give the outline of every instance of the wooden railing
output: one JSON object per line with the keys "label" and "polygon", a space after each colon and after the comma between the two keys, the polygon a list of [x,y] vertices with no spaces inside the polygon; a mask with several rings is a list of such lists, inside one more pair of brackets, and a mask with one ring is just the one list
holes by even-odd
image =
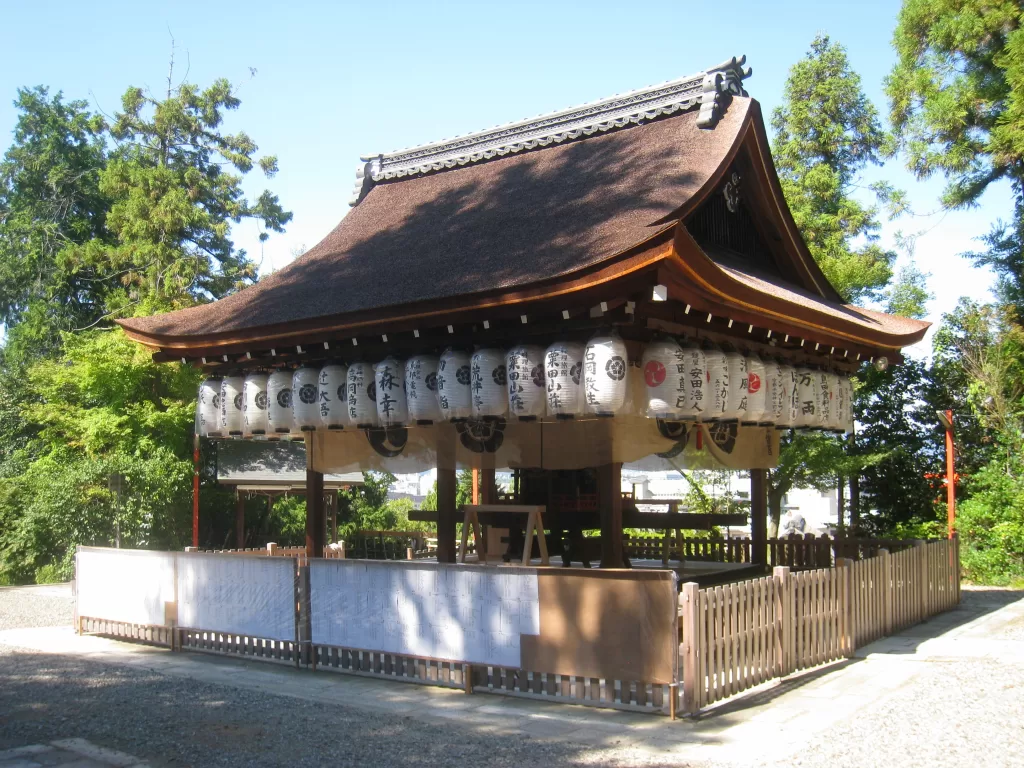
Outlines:
{"label": "wooden railing", "polygon": [[883,549],[875,556],[858,561],[840,557],[836,567],[795,573],[787,566],[777,566],[770,577],[704,589],[693,583],[684,584],[679,600],[681,689],[679,710],[691,714],[715,702],[772,679],[850,656],[858,647],[957,606],[960,597],[958,540],[912,541],[913,546],[894,555]]}

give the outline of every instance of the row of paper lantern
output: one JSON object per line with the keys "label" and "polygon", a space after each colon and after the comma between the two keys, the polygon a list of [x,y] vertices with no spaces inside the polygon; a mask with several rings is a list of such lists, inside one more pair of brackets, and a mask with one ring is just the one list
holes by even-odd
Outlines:
{"label": "row of paper lantern", "polygon": [[[596,336],[587,343],[557,342],[546,349],[525,344],[510,349],[482,348],[472,353],[450,348],[439,356],[418,355],[402,361],[390,356],[377,364],[357,362],[208,379],[200,387],[198,410],[200,434],[205,436],[280,435],[321,429],[362,428],[511,417],[526,421],[547,417],[566,419],[585,415],[612,416],[629,407],[629,366],[626,345],[616,334]],[[640,361],[646,387],[646,416],[673,421],[732,421],[792,428],[852,431],[852,388],[848,378],[830,372],[792,366],[752,354],[665,337],[648,344]]]}
{"label": "row of paper lantern", "polygon": [[852,433],[854,420],[852,383],[848,376],[818,368],[790,365],[774,358],[763,358],[755,353],[664,337],[646,345],[641,362],[646,387],[648,416],[671,421],[734,421],[748,425],[774,426],[778,428],[812,429]]}

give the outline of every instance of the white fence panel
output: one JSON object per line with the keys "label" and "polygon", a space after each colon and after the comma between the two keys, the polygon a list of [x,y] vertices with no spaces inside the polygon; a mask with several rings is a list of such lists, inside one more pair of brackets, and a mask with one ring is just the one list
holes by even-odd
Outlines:
{"label": "white fence panel", "polygon": [[521,664],[520,636],[540,634],[540,619],[537,571],[529,568],[487,568],[413,562],[384,562],[337,560],[311,560],[310,569],[312,642],[316,644],[515,668]]}
{"label": "white fence panel", "polygon": [[183,553],[178,558],[178,626],[185,628],[279,640],[296,640],[296,606],[295,583],[296,562],[294,558],[194,553]]}
{"label": "white fence panel", "polygon": [[78,616],[139,625],[160,626],[165,624],[165,604],[175,601],[175,553],[120,549],[79,547],[76,556],[76,595]]}

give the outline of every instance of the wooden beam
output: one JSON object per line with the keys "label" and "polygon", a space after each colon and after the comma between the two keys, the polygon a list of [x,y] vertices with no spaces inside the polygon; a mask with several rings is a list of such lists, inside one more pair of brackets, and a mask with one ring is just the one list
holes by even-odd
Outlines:
{"label": "wooden beam", "polygon": [[750,497],[751,559],[754,564],[767,565],[767,540],[768,510],[767,493],[768,489],[767,470],[761,469],[750,470]]}
{"label": "wooden beam", "polygon": [[621,463],[614,463],[597,467],[598,504],[601,520],[601,568],[620,568],[626,566],[623,554],[623,506],[621,488]]}

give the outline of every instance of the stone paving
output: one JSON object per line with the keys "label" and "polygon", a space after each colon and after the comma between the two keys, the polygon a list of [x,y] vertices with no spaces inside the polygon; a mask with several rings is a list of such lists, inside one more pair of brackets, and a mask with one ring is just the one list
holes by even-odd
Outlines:
{"label": "stone paving", "polygon": [[590,708],[486,694],[467,695],[461,691],[341,674],[297,670],[292,667],[197,653],[179,653],[89,636],[76,636],[69,627],[0,630],[0,643],[44,653],[69,654],[112,664],[129,665],[169,675],[335,705],[398,714],[441,725],[457,725],[484,733],[528,735],[535,739],[562,741],[596,747],[629,747],[670,762],[750,765],[751,745],[757,745],[757,760],[766,765],[784,762],[810,740],[825,738],[833,729],[862,717],[890,694],[905,687],[927,663],[971,659],[994,660],[1006,665],[1024,665],[1024,643],[1007,630],[1024,624],[1024,595],[996,590],[976,594],[955,610],[858,650],[856,658],[768,684],[709,709],[698,718],[672,722],[660,716]]}

